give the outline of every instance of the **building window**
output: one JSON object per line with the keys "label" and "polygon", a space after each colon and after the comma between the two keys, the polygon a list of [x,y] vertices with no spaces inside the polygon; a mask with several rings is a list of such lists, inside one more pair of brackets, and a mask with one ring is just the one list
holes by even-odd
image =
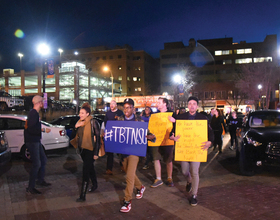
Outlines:
{"label": "building window", "polygon": [[141,77],[137,77],[137,81],[141,81]]}
{"label": "building window", "polygon": [[232,64],[232,60],[223,60],[223,65],[230,64]]}
{"label": "building window", "polygon": [[118,70],[121,70],[122,68],[122,66],[118,66]]}
{"label": "building window", "polygon": [[122,55],[118,55],[118,59],[121,59],[122,57]]}
{"label": "building window", "polygon": [[112,54],[110,57],[109,55],[109,59],[113,59],[113,58]]}
{"label": "building window", "polygon": [[60,73],[59,77],[59,86],[74,86],[74,75],[73,73],[71,74],[61,75]]}
{"label": "building window", "polygon": [[215,56],[227,55],[232,54],[232,50],[219,50],[215,51]]}
{"label": "building window", "polygon": [[36,75],[32,75],[34,76],[25,76],[25,80],[24,82],[25,86],[38,86],[38,76]]}
{"label": "building window", "polygon": [[177,67],[177,63],[172,63],[168,64],[162,64],[162,68],[172,68]]}
{"label": "building window", "polygon": [[135,87],[135,91],[141,91],[141,87],[137,87],[136,89]]}
{"label": "building window", "polygon": [[[10,95],[15,96],[21,96],[21,89],[14,89],[10,90],[9,88],[9,91],[8,91]],[[37,88],[37,90],[38,90],[38,89]]]}
{"label": "building window", "polygon": [[248,54],[252,53],[252,48],[248,48],[244,49],[239,49],[235,50],[235,53],[238,54]]}
{"label": "building window", "polygon": [[127,55],[127,59],[130,59],[130,56]]}
{"label": "building window", "polygon": [[45,90],[47,93],[56,92],[56,88],[54,87],[47,87]]}
{"label": "building window", "polygon": [[133,77],[133,81],[137,81],[137,77]]}
{"label": "building window", "polygon": [[128,76],[127,75],[127,80],[130,81],[130,77]]}
{"label": "building window", "polygon": [[254,60],[254,63],[265,62],[272,62],[272,57],[258,57],[260,58],[256,58],[252,59]]}
{"label": "building window", "polygon": [[100,59],[100,57],[96,57],[96,61]]}
{"label": "building window", "polygon": [[122,76],[119,76],[118,79],[119,80],[121,81],[122,80]]}
{"label": "building window", "polygon": [[237,64],[241,64],[252,63],[252,58],[244,58],[242,59],[236,59],[235,62]]}
{"label": "building window", "polygon": [[210,96],[212,100],[213,99],[215,98],[215,92],[211,91],[213,92],[210,92]]}
{"label": "building window", "polygon": [[9,77],[8,79],[8,83],[9,87],[17,87],[21,86],[21,77]]}
{"label": "building window", "polygon": [[91,61],[92,59],[93,58],[88,58],[88,61]]}
{"label": "building window", "polygon": [[106,56],[103,56],[102,59],[105,60],[106,60]]}
{"label": "building window", "polygon": [[59,100],[67,100],[74,99],[74,92],[72,88],[60,88],[59,95]]}
{"label": "building window", "polygon": [[136,72],[137,71],[140,71],[141,69],[141,67],[135,67]]}
{"label": "building window", "polygon": [[133,60],[141,60],[141,57],[139,56],[135,56],[134,55]]}
{"label": "building window", "polygon": [[34,93],[38,93],[38,88],[33,88],[35,89],[25,89],[25,94]]}
{"label": "building window", "polygon": [[79,85],[81,86],[88,87],[89,85],[88,86],[89,82],[88,76],[82,75],[80,75],[79,78]]}
{"label": "building window", "polygon": [[209,99],[209,92],[204,92],[204,95],[205,99]]}
{"label": "building window", "polygon": [[162,55],[161,58],[163,59],[176,58],[177,58],[177,54],[165,54],[167,55]]}

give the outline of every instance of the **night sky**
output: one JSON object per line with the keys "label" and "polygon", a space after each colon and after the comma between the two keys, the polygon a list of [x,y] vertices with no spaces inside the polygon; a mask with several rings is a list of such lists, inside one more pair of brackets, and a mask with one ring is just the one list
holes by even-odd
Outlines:
{"label": "night sky", "polygon": [[[172,0],[68,0],[0,0],[0,71],[4,68],[12,68],[19,72],[19,57],[16,55],[20,52],[24,54],[22,61],[23,69],[30,70],[34,69],[34,56],[38,56],[37,45],[41,42],[46,42],[52,49],[52,55],[58,55],[57,49],[60,47],[64,49],[70,49],[104,45],[110,47],[127,44],[131,45],[134,50],[144,50],[155,58],[159,57],[159,52],[164,46],[164,42],[183,41],[186,46],[190,37],[196,40],[229,37],[233,37],[233,42],[239,42],[244,40],[248,42],[262,42],[267,34],[277,34],[279,43],[280,35],[280,0],[274,0],[259,1],[247,0]],[[14,35],[17,28],[23,31],[24,37]]]}

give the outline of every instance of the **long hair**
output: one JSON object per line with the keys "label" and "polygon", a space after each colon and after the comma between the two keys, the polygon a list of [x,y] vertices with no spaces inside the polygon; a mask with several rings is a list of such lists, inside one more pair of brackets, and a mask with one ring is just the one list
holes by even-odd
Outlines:
{"label": "long hair", "polygon": [[88,113],[89,113],[90,116],[91,112],[91,107],[88,102],[84,102],[86,103],[83,103],[82,107],[80,108],[83,109]]}

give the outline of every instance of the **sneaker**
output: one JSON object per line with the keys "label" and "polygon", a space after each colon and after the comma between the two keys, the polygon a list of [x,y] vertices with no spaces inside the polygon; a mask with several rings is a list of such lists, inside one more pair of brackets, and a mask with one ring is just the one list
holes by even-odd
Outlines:
{"label": "sneaker", "polygon": [[141,199],[143,196],[143,194],[145,190],[146,189],[144,185],[143,184],[139,190],[137,189],[136,195],[136,199]]}
{"label": "sneaker", "polygon": [[150,186],[153,188],[155,188],[163,184],[163,181],[158,179],[155,179],[154,183]]}
{"label": "sneaker", "polygon": [[191,206],[196,206],[197,204],[198,203],[195,195],[194,194],[191,198],[190,203]]}
{"label": "sneaker", "polygon": [[105,173],[105,174],[109,175],[113,175],[113,172],[109,169],[107,169]]}
{"label": "sneaker", "polygon": [[229,148],[230,150],[234,150],[233,146],[230,146]]}
{"label": "sneaker", "polygon": [[172,178],[168,178],[167,181],[167,185],[170,187],[174,187],[174,184]]}
{"label": "sneaker", "polygon": [[145,170],[149,168],[149,166],[148,165],[144,165],[142,169]]}
{"label": "sneaker", "polygon": [[131,201],[124,201],[124,203],[120,210],[120,212],[126,213],[130,211],[131,209]]}
{"label": "sneaker", "polygon": [[26,188],[26,193],[35,194],[43,194],[41,192],[34,188]]}
{"label": "sneaker", "polygon": [[51,183],[47,183],[45,180],[41,182],[37,181],[36,184],[36,185],[45,187],[50,186],[51,186]]}
{"label": "sneaker", "polygon": [[192,183],[187,182],[186,189],[187,192],[189,193],[192,189]]}

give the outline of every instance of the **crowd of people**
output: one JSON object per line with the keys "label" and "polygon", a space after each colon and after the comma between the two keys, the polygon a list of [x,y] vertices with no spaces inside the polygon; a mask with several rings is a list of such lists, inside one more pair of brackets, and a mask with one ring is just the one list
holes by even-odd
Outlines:
{"label": "crowd of people", "polygon": [[[148,169],[153,162],[155,177],[155,181],[149,186],[153,189],[164,184],[161,173],[161,167],[164,162],[167,172],[167,178],[165,182],[168,187],[173,187],[174,184],[172,176],[175,144],[183,134],[176,134],[176,120],[206,120],[207,124],[208,140],[200,144],[200,148],[203,152],[212,146],[214,151],[218,145],[218,153],[222,153],[223,134],[228,130],[230,134],[231,140],[230,150],[233,150],[238,144],[236,131],[240,125],[235,111],[231,113],[226,119],[220,110],[212,108],[210,114],[203,112],[198,113],[198,108],[199,100],[195,97],[189,97],[188,102],[188,113],[185,108],[181,108],[174,112],[170,111],[169,102],[166,98],[159,98],[157,104],[158,113],[153,113],[150,107],[146,106],[144,110],[140,115],[135,113],[134,101],[128,97],[124,102],[123,111],[118,109],[116,101],[112,100],[110,104],[110,109],[106,114],[101,129],[98,123],[91,115],[91,108],[88,103],[84,103],[79,112],[80,120],[75,124],[76,134],[75,138],[71,140],[71,144],[76,148],[83,161],[83,170],[81,190],[80,195],[75,202],[82,202],[86,201],[86,193],[95,191],[98,186],[94,165],[94,161],[98,159],[100,146],[104,138],[104,129],[109,121],[124,121],[149,122],[152,114],[170,113],[166,123],[173,124],[173,128],[168,135],[164,136],[163,144],[156,146],[151,146],[147,144],[147,151],[145,164],[142,169]],[[40,186],[48,187],[52,184],[46,182],[44,178],[47,159],[41,144],[41,132],[50,132],[50,130],[42,130],[39,118],[39,112],[43,105],[43,98],[35,95],[32,101],[34,106],[29,113],[24,133],[25,141],[31,156],[32,168],[30,173],[29,184],[25,192],[33,194],[42,194],[35,188],[36,184]],[[138,177],[136,173],[139,160],[139,156],[135,155],[118,154],[120,166],[126,175],[126,186],[123,204],[119,212],[129,212],[131,209],[131,205],[134,189],[136,190],[135,199],[141,199],[146,189]],[[197,196],[199,185],[199,173],[200,161],[181,161],[181,170],[187,181],[186,187],[186,191],[191,193],[190,205],[195,207],[198,203]],[[107,161],[105,174],[113,176],[114,152],[106,152]],[[146,137],[148,143],[156,141],[157,135],[148,132]],[[90,180],[92,185],[88,190]]]}

